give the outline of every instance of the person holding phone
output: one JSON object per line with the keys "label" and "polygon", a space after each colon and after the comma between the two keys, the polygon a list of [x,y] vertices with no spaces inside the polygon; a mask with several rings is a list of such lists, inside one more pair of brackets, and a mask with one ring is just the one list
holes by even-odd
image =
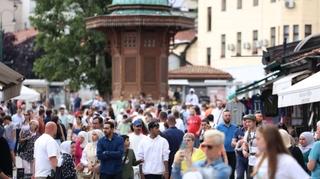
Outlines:
{"label": "person holding phone", "polygon": [[[225,137],[223,133],[217,130],[209,130],[205,132],[204,141],[201,145],[204,151],[206,159],[196,162],[192,162],[191,157],[183,150],[178,151],[175,157],[172,172],[172,178],[177,179],[182,179],[182,177],[187,175],[191,173],[195,173],[205,178],[228,179],[231,174],[231,167],[226,164],[222,159],[221,155],[224,150],[224,139]],[[184,173],[182,171],[182,163],[185,159],[188,166],[189,166],[188,170]]]}

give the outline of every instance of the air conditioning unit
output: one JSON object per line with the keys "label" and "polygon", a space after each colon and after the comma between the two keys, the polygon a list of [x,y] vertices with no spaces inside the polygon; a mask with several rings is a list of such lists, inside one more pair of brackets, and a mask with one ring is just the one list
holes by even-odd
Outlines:
{"label": "air conditioning unit", "polygon": [[253,48],[258,49],[262,47],[262,45],[260,41],[254,41],[253,44]]}
{"label": "air conditioning unit", "polygon": [[289,9],[291,9],[295,8],[295,1],[293,0],[285,0],[285,7]]}
{"label": "air conditioning unit", "polygon": [[250,43],[246,42],[248,43],[244,43],[243,46],[243,48],[249,50],[251,47]]}
{"label": "air conditioning unit", "polygon": [[228,50],[230,51],[234,51],[235,49],[235,45],[233,44],[228,44]]}

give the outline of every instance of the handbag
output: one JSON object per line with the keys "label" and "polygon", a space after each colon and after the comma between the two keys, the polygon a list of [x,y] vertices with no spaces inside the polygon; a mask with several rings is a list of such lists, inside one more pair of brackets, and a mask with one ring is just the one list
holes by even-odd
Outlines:
{"label": "handbag", "polygon": [[89,178],[93,175],[92,171],[90,171],[88,167],[85,167],[81,173],[80,174],[81,177],[85,178]]}

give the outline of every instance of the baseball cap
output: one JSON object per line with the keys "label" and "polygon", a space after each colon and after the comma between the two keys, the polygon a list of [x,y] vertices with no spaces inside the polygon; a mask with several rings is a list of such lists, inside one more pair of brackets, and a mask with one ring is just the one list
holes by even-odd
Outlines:
{"label": "baseball cap", "polygon": [[134,127],[135,126],[139,126],[140,125],[141,126],[142,125],[142,121],[139,119],[136,120],[132,123]]}
{"label": "baseball cap", "polygon": [[256,121],[256,119],[255,115],[251,114],[248,114],[243,116],[243,120],[249,120]]}

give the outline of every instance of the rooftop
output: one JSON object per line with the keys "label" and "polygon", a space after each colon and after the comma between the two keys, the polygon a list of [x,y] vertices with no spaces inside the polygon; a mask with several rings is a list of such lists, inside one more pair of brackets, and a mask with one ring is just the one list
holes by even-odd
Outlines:
{"label": "rooftop", "polygon": [[196,30],[195,29],[191,29],[189,30],[181,31],[176,34],[175,36],[175,40],[178,42],[189,42],[193,40],[195,38],[196,34]]}
{"label": "rooftop", "polygon": [[13,43],[15,44],[19,44],[31,38],[35,37],[38,33],[39,32],[35,29],[33,28],[29,28],[31,29],[28,29],[20,31],[14,33],[14,35],[16,38],[15,42]]}
{"label": "rooftop", "polygon": [[232,80],[233,78],[230,74],[221,70],[207,66],[192,66],[188,65],[186,66],[180,67],[180,68],[169,71],[169,76],[168,74],[169,79],[203,79],[222,80]]}
{"label": "rooftop", "polygon": [[112,5],[159,5],[168,6],[169,4],[168,5],[168,0],[113,0],[112,3]]}

